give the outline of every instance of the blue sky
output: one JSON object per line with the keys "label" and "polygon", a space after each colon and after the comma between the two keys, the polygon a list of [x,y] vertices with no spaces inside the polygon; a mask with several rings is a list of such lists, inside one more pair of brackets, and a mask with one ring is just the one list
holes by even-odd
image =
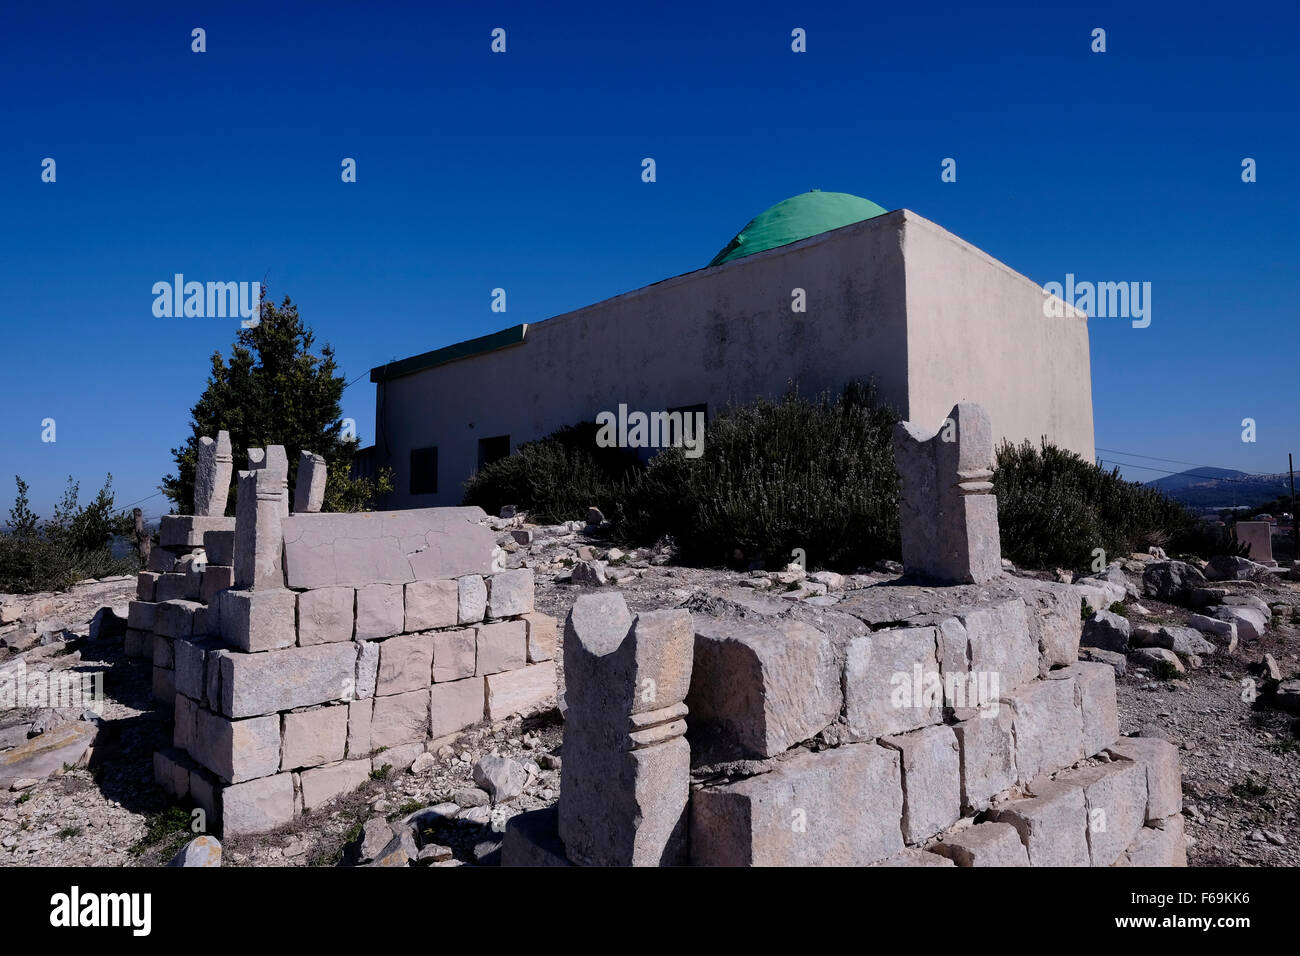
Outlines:
{"label": "blue sky", "polygon": [[[178,272],[199,280],[263,279],[277,300],[288,293],[355,383],[345,392],[344,411],[373,439],[372,366],[518,323],[539,320],[704,265],[752,215],[809,187],[848,192],[925,215],[1039,282],[1079,279],[1152,282],[1152,325],[1140,330],[1117,318],[1091,322],[1093,394],[1098,448],[1255,471],[1284,470],[1288,450],[1300,451],[1295,333],[1299,192],[1295,5],[1261,3],[1205,15],[1173,3],[1135,11],[1130,4],[936,6],[835,4],[320,4],[185,3],[9,5],[0,17],[0,209],[0,283],[5,359],[0,380],[0,518],[12,496],[12,474],[24,475],[38,510],[47,511],[71,473],[88,496],[111,470],[121,505],[152,495],[182,438],[214,349],[229,352],[237,320],[154,318],[151,285]],[[490,291],[507,288],[508,315],[490,312]],[[357,183],[340,182],[342,158],[358,160]],[[807,30],[808,53],[790,52],[792,28]],[[659,181],[641,183],[640,161],[655,157]],[[957,159],[957,183],[940,182],[942,158]],[[207,53],[191,53],[191,28],[206,29]],[[489,52],[494,27],[507,30],[507,53]],[[57,160],[57,183],[41,183],[42,158]],[[1241,182],[1242,158],[1258,161],[1258,182]],[[1107,52],[1090,52],[1092,28],[1107,30]],[[1244,417],[1257,420],[1257,443],[1241,442]],[[42,419],[56,419],[57,442],[41,442]],[[167,509],[163,497],[142,504],[151,517]]]}

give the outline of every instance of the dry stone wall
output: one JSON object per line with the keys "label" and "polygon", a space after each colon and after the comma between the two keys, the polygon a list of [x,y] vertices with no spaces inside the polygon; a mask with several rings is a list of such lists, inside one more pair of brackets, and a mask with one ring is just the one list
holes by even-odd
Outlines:
{"label": "dry stone wall", "polygon": [[[474,724],[530,709],[555,693],[556,620],[534,610],[531,570],[499,570],[485,514],[477,508],[426,509],[389,513],[319,514],[325,463],[304,452],[295,497],[303,509],[290,514],[285,450],[276,446],[249,451],[249,469],[240,473],[238,518],[217,515],[165,516],[149,570],[141,573],[128,617],[127,652],[152,661],[154,695],[174,716],[173,746],[155,754],[155,778],[172,795],[192,798],[226,834],[265,832],[357,786],[384,766],[405,769],[422,751]],[[200,467],[220,468],[225,434],[200,459]],[[214,499],[221,474],[201,481],[197,492]]]}

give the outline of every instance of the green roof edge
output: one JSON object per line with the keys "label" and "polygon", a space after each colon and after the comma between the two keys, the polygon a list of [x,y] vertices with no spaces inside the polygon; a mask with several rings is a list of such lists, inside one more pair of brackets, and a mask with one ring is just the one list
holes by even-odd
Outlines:
{"label": "green roof edge", "polygon": [[527,323],[394,362],[371,369],[370,382],[377,383],[394,379],[465,358],[521,344],[524,342]]}

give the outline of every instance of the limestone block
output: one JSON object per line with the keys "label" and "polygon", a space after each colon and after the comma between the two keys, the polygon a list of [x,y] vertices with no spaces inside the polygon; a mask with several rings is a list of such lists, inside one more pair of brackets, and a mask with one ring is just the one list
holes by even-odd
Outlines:
{"label": "limestone block", "polygon": [[458,579],[458,624],[478,623],[483,620],[486,613],[488,591],[484,578],[478,575],[468,575]]}
{"label": "limestone block", "polygon": [[985,699],[972,700],[969,689],[965,705],[955,702],[954,706],[978,706],[1021,687],[1037,677],[1039,672],[1039,645],[1030,632],[1025,604],[1020,598],[969,611],[959,611],[956,615],[965,626],[968,643],[967,657],[970,671],[977,679],[971,681],[970,690],[987,688],[992,694]]}
{"label": "limestone block", "polygon": [[429,736],[436,739],[458,732],[483,720],[485,711],[485,680],[479,677],[471,677],[467,679],[434,684],[429,693],[430,719]]}
{"label": "limestone block", "polygon": [[210,652],[221,646],[218,638],[204,637],[200,638],[178,639],[173,647],[176,688],[179,693],[199,701],[205,700],[207,683],[206,665]]}
{"label": "limestone block", "polygon": [[501,720],[513,714],[525,714],[541,706],[556,695],[556,674],[555,661],[524,666],[515,670],[496,673],[486,677],[486,715],[489,720]]}
{"label": "limestone block", "polygon": [[523,667],[527,658],[527,627],[524,621],[505,621],[483,625],[477,628],[477,652],[476,675],[483,676]]}
{"label": "limestone block", "polygon": [[371,640],[392,636],[402,632],[404,621],[404,598],[402,585],[370,584],[357,588],[356,596],[355,640]]}
{"label": "limestone block", "polygon": [[390,512],[299,514],[288,517],[283,526],[285,571],[289,588],[302,589],[336,586],[362,587],[373,582],[397,586],[419,580],[435,580],[490,572],[495,537],[487,527],[478,523],[487,516],[477,507],[414,509]]}
{"label": "limestone block", "polygon": [[373,709],[373,698],[368,698],[363,700],[353,700],[348,705],[348,722],[346,756],[350,759],[360,757],[368,757],[372,749],[371,740],[371,725]]}
{"label": "limestone block", "polygon": [[197,715],[200,705],[195,701],[182,694],[175,695],[173,730],[173,746],[181,750],[192,752],[195,748],[195,737],[197,722]]}
{"label": "limestone block", "polygon": [[1107,747],[1107,752],[1113,757],[1132,761],[1143,766],[1146,772],[1147,795],[1146,821],[1155,821],[1180,813],[1182,808],[1181,774],[1177,747],[1166,741],[1156,738],[1138,737],[1124,737]]}
{"label": "limestone block", "polygon": [[160,547],[152,547],[150,552],[146,569],[152,573],[160,574],[173,572],[175,564],[176,555],[173,551]]}
{"label": "limestone block", "polygon": [[532,569],[523,568],[519,569],[500,571],[489,578],[489,594],[487,608],[487,619],[499,619],[518,616],[531,612],[534,608],[534,575]]}
{"label": "limestone block", "polygon": [[128,629],[124,637],[123,649],[127,656],[133,658],[140,658],[145,656],[149,645],[145,643],[151,639],[151,633],[132,629]]}
{"label": "limestone block", "polygon": [[155,617],[155,603],[136,600],[128,603],[128,628],[149,631],[153,630]]}
{"label": "limestone block", "polygon": [[372,767],[370,759],[358,760],[349,760],[305,770],[300,775],[301,782],[302,804],[304,810],[312,810],[336,797],[349,792],[364,784],[369,778]]}
{"label": "limestone block", "polygon": [[160,518],[159,533],[161,546],[166,549],[179,549],[198,548],[203,546],[205,533],[209,531],[234,530],[235,526],[235,519],[222,516],[182,515],[164,515]]}
{"label": "limestone block", "polygon": [[960,765],[961,802],[964,809],[971,811],[983,810],[989,805],[993,796],[1013,786],[1018,781],[1015,762],[1012,712],[1009,707],[999,707],[997,711],[980,714],[952,725],[959,749]]}
{"label": "limestone block", "polygon": [[[696,624],[693,673],[686,703],[690,710],[693,739],[698,735],[716,759],[769,757],[815,735],[838,716],[843,702],[839,667],[828,635],[801,621],[754,622],[700,617]],[[566,686],[571,687],[572,677],[566,673]],[[571,637],[566,623],[565,642]]]}
{"label": "limestone block", "polygon": [[1053,671],[1049,676],[1054,679],[1071,676],[1075,682],[1076,702],[1079,707],[1082,725],[1082,742],[1085,756],[1094,756],[1119,737],[1119,728],[1114,669],[1110,664],[1097,662],[1078,662],[1072,665]]}
{"label": "limestone block", "polygon": [[435,682],[453,681],[474,676],[476,669],[476,650],[477,646],[476,629],[471,627],[437,632],[432,635],[433,645],[433,660],[432,677]]}
{"label": "limestone block", "polygon": [[238,783],[276,773],[279,769],[281,742],[279,715],[271,715],[241,720],[230,720],[203,708],[197,708],[193,746],[188,750],[191,756],[226,782]]}
{"label": "limestone block", "polygon": [[459,586],[455,580],[410,582],[404,586],[405,610],[404,631],[412,632],[457,626],[458,620]]}
{"label": "limestone block", "polygon": [[384,766],[403,774],[411,768],[415,759],[425,752],[425,741],[422,740],[393,746],[376,753],[372,757],[370,762],[373,770],[381,770]]}
{"label": "limestone block", "polygon": [[221,591],[215,602],[219,632],[222,639],[228,646],[246,652],[257,652],[291,647],[296,641],[295,613],[297,595],[288,589],[230,590]]}
{"label": "limestone block", "polygon": [[551,660],[555,657],[557,645],[557,636],[558,622],[554,617],[538,612],[531,612],[523,616],[527,626],[527,659],[530,664]]}
{"label": "limestone block", "polygon": [[1026,783],[1042,773],[1051,773],[1073,764],[1084,757],[1082,716],[1075,698],[1074,678],[1068,677],[1059,679],[1038,680],[1004,698],[1003,705],[1011,708],[1016,744],[1016,763],[1019,780]]}
{"label": "limestone block", "polygon": [[305,591],[297,594],[297,642],[301,646],[353,640],[354,624],[355,591],[350,588],[332,587]]}
{"label": "limestone block", "polygon": [[206,436],[199,437],[195,472],[193,509],[196,516],[223,516],[226,508],[233,466],[233,457],[229,433],[223,430],[219,432],[216,440]]}
{"label": "limestone block", "polygon": [[953,861],[944,856],[914,847],[907,847],[890,857],[870,865],[874,867],[950,867],[956,866]]}
{"label": "limestone block", "polygon": [[227,787],[221,793],[221,817],[224,836],[262,833],[291,822],[295,814],[294,786],[291,773],[281,773]]}
{"label": "limestone block", "polygon": [[1027,851],[1015,827],[1007,823],[985,822],[944,836],[943,840],[930,847],[931,852],[951,860],[959,867],[1026,867],[1030,865]]}
{"label": "limestone block", "polygon": [[190,772],[195,765],[183,751],[173,747],[155,751],[153,755],[154,775],[155,782],[166,792],[177,799],[185,799],[189,794],[189,784]]}
{"label": "limestone block", "polygon": [[234,586],[234,567],[227,565],[219,565],[208,563],[203,571],[200,592],[200,599],[206,604],[211,604],[219,592]]}
{"label": "limestone block", "polygon": [[391,638],[380,643],[380,660],[377,680],[376,695],[380,697],[426,689],[432,681],[431,677],[434,651],[433,634],[426,633]]}
{"label": "limestone block", "polygon": [[287,475],[287,463],[282,463],[278,454],[272,462],[269,458],[259,469],[238,472],[237,514],[234,561],[236,587],[254,590],[266,588],[280,589],[285,587],[282,552],[282,523],[284,519]]}
{"label": "limestone block", "polygon": [[1061,774],[1056,780],[1060,783],[1079,787],[1083,790],[1087,815],[1087,836],[1092,866],[1112,866],[1136,838],[1144,823],[1147,798],[1145,772],[1140,765],[1130,761],[1116,761],[1111,763],[1081,768]]}
{"label": "limestone block", "polygon": [[1234,624],[1239,637],[1244,640],[1258,640],[1263,637],[1269,618],[1254,608],[1242,606],[1222,606],[1211,609],[1212,618]]}
{"label": "limestone block", "polygon": [[357,658],[355,672],[355,682],[352,696],[358,698],[368,698],[375,695],[377,683],[380,653],[380,643],[361,641],[357,643]]}
{"label": "limestone block", "polygon": [[219,823],[221,816],[220,798],[222,787],[221,782],[214,774],[195,763],[190,772],[189,787],[190,795],[196,805],[204,810],[210,825]]}
{"label": "limestone block", "polygon": [[158,603],[174,600],[197,600],[201,595],[201,579],[196,580],[190,575],[184,573],[174,572],[160,575],[155,585],[155,599]]}
{"label": "limestone block", "polygon": [[220,656],[220,689],[223,715],[235,718],[273,713],[341,699],[355,694],[357,650],[353,643],[289,648],[254,654],[231,654]]}
{"label": "limestone block", "polygon": [[285,770],[311,767],[343,760],[345,756],[349,722],[349,705],[338,705],[291,713],[283,715],[283,741],[278,769]]}
{"label": "limestone block", "polygon": [[137,600],[144,602],[155,602],[155,595],[156,583],[161,574],[154,572],[142,571],[137,573]]}
{"label": "limestone block", "polygon": [[430,719],[430,693],[427,689],[389,696],[375,698],[371,724],[371,748],[390,747],[426,739],[429,733]]}
{"label": "limestone block", "polygon": [[304,450],[301,451],[293,499],[293,508],[296,513],[318,513],[322,507],[327,481],[327,465],[323,456]]}
{"label": "limestone block", "polygon": [[817,753],[802,752],[777,764],[772,771],[734,783],[696,791],[691,798],[690,857],[694,865],[765,866],[862,866],[884,860],[902,849],[903,792],[898,752],[872,743],[846,745]]}
{"label": "limestone block", "polygon": [[167,706],[172,706],[175,695],[175,673],[173,669],[154,666],[152,670],[152,678],[151,687],[153,699]]}
{"label": "limestone block", "polygon": [[1077,660],[1082,628],[1080,595],[1071,585],[1010,576],[1006,581],[1020,593],[1027,606],[1029,630],[1032,638],[1037,642],[1040,658],[1039,676],[1045,676],[1052,666],[1072,664]]}
{"label": "limestone block", "polygon": [[1138,867],[1187,867],[1186,840],[1183,817],[1179,813],[1150,825],[1142,827],[1132,843],[1115,865]]}
{"label": "limestone block", "polygon": [[192,636],[194,612],[203,606],[196,602],[176,599],[163,602],[155,605],[154,633],[171,638],[186,638]]}
{"label": "limestone block", "polygon": [[904,841],[909,844],[918,843],[955,823],[959,819],[961,806],[960,767],[957,740],[951,728],[943,724],[920,729],[904,735],[882,738],[880,744],[900,752],[904,800],[902,825]]}
{"label": "limestone block", "polygon": [[174,669],[174,663],[173,640],[156,633],[152,635],[151,660],[155,667]]}
{"label": "limestone block", "polygon": [[1029,799],[1011,801],[993,809],[990,814],[992,821],[1008,823],[1016,829],[1027,850],[1030,866],[1090,866],[1090,857],[1086,831],[1087,817],[1083,790],[1079,787],[1047,782]]}
{"label": "limestone block", "polygon": [[845,713],[850,731],[860,739],[899,733],[938,723],[942,720],[942,690],[937,653],[938,632],[934,626],[877,630],[850,640],[844,672]]}
{"label": "limestone block", "polygon": [[222,692],[221,688],[222,672],[222,659],[235,653],[221,645],[206,653],[204,665],[206,688],[202,701],[207,708],[218,713],[222,712]]}
{"label": "limestone block", "polygon": [[235,545],[235,532],[233,528],[229,530],[210,530],[204,532],[203,545],[209,565],[229,566],[233,568]]}

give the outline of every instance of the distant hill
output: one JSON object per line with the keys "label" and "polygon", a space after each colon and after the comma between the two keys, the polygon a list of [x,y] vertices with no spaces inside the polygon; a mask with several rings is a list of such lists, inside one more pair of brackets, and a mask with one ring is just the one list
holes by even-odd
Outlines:
{"label": "distant hill", "polygon": [[1256,506],[1290,493],[1289,479],[1286,474],[1256,475],[1230,469],[1200,467],[1150,481],[1146,484],[1191,508],[1200,511],[1241,506]]}

